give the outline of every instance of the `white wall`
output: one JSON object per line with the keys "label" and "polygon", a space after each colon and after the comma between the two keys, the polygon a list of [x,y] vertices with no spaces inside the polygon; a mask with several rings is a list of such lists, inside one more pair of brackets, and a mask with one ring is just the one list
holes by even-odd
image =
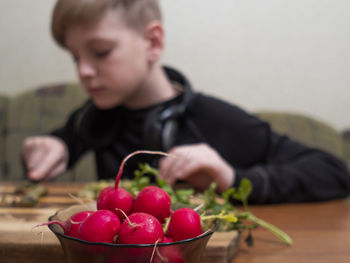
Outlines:
{"label": "white wall", "polygon": [[[167,33],[166,50],[163,61],[180,69],[188,75],[195,89],[229,100],[249,110],[273,109],[287,110],[309,114],[330,123],[339,129],[350,127],[350,65],[350,1],[344,0],[161,0]],[[55,45],[49,33],[49,19],[54,0],[0,0],[0,92],[12,94],[40,84],[71,80],[76,80],[74,68],[69,56]]]}
{"label": "white wall", "polygon": [[64,51],[57,47],[51,38],[49,21],[54,2],[54,0],[37,0],[33,1],[27,0],[0,0],[0,52],[1,56],[0,63],[0,92],[13,94],[40,84],[76,79],[73,65],[70,58]]}

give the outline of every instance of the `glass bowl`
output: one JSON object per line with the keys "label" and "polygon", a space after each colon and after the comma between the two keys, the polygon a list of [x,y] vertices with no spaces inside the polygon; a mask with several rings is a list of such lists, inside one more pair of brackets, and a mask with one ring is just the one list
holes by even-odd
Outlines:
{"label": "glass bowl", "polygon": [[[130,244],[132,245],[106,243],[90,242],[64,235],[62,228],[55,224],[53,224],[48,227],[56,236],[59,240],[64,252],[66,258],[66,262],[71,263],[159,263],[165,262],[170,263],[201,263],[201,257],[212,234],[217,230],[218,226],[216,225],[206,231],[201,235],[197,237],[180,241],[168,243],[159,243],[155,246],[154,244]],[[49,221],[56,220],[65,221],[77,212],[85,210],[96,210],[96,204],[93,203],[85,205],[76,205],[57,211],[54,216],[49,217]]]}

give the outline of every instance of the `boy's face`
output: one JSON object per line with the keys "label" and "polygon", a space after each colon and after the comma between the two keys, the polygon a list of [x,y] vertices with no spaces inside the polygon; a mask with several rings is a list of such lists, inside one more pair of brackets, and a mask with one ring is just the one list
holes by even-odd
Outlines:
{"label": "boy's face", "polygon": [[106,109],[119,105],[128,105],[129,102],[134,100],[146,86],[150,62],[148,53],[149,47],[149,42],[142,34],[128,28],[123,21],[119,11],[109,11],[98,23],[88,27],[80,25],[69,27],[65,34],[66,46],[74,58],[80,80],[85,89],[89,94],[94,102],[99,108]]}

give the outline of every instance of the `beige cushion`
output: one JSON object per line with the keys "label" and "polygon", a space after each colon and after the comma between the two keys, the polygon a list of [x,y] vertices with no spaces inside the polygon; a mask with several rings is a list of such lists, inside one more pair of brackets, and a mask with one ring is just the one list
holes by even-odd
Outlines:
{"label": "beige cushion", "polygon": [[293,139],[312,147],[318,148],[331,153],[344,160],[343,152],[342,137],[338,131],[326,123],[309,116],[288,112],[280,112],[262,111],[255,114],[260,118],[268,122],[273,130],[279,133],[284,134]]}
{"label": "beige cushion", "polygon": [[[86,96],[83,90],[79,85],[73,84],[63,84],[39,88],[24,92],[12,97],[9,102],[7,122],[7,135],[5,144],[6,150],[6,160],[8,167],[6,178],[13,180],[20,180],[25,178],[25,173],[21,161],[21,153],[23,141],[26,137],[34,135],[45,134],[62,125],[66,120],[69,114],[86,100]],[[91,166],[86,168],[83,172],[75,172],[67,173],[58,180],[71,180],[77,177],[77,173],[81,174],[83,180],[90,180],[95,177],[94,170]],[[93,164],[93,159],[88,162]]]}

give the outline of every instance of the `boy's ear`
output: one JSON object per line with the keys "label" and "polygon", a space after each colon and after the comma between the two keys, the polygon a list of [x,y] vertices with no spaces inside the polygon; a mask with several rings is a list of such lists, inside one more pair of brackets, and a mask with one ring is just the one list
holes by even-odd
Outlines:
{"label": "boy's ear", "polygon": [[148,25],[145,29],[145,37],[148,44],[147,49],[148,54],[148,58],[151,63],[157,62],[160,58],[162,54],[164,47],[164,31],[163,27],[161,23],[156,21],[154,21],[148,24]]}

